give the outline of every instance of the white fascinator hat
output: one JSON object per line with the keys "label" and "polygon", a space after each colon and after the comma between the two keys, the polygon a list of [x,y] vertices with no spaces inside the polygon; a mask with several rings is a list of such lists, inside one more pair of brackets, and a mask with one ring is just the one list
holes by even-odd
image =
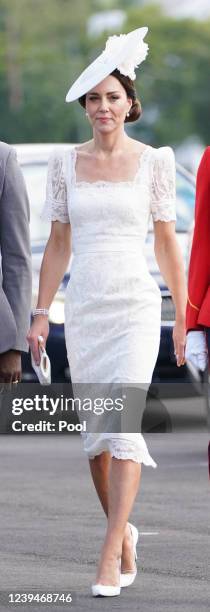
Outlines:
{"label": "white fascinator hat", "polygon": [[148,31],[148,27],[141,27],[126,34],[114,35],[108,38],[104,51],[83,71],[70,88],[66,96],[66,102],[71,102],[78,99],[89,91],[109,75],[113,70],[118,69],[124,76],[129,76],[132,81],[136,78],[135,70],[146,57],[148,52],[148,45],[143,40]]}

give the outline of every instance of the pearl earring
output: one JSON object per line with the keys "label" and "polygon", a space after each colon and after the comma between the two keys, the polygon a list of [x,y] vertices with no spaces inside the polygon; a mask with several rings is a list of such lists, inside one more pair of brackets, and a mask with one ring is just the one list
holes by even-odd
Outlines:
{"label": "pearl earring", "polygon": [[88,112],[85,112],[85,115],[88,116]]}
{"label": "pearl earring", "polygon": [[127,117],[130,116],[130,112],[128,111],[126,114]]}

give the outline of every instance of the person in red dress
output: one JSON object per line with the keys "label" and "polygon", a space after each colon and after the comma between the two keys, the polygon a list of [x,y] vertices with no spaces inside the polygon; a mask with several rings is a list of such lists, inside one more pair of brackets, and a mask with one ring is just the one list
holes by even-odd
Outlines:
{"label": "person in red dress", "polygon": [[[196,185],[195,222],[189,268],[188,283],[188,299],[186,313],[186,322],[187,336],[185,357],[193,363],[199,370],[204,371],[209,363],[210,369],[210,145],[205,150],[198,169]],[[209,471],[210,478],[210,443],[208,449]]]}

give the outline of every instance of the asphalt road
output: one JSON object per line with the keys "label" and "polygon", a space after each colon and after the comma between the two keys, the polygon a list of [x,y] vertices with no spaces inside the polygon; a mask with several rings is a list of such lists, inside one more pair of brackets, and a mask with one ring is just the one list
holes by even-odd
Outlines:
{"label": "asphalt road", "polygon": [[[208,568],[209,562],[209,485],[207,459],[208,433],[202,423],[200,427],[164,434],[158,433],[145,435],[150,452],[159,465],[157,469],[143,466],[140,487],[131,518],[132,522],[138,527],[140,534],[138,545],[138,575],[133,585],[127,589],[122,589],[119,598],[92,598],[90,587],[95,578],[95,569],[106,526],[106,520],[96,496],[89,473],[89,467],[82,448],[82,441],[79,435],[58,436],[40,435],[21,436],[1,435],[0,440],[1,491],[0,518],[1,533],[0,542],[0,580],[1,586],[0,611],[16,609],[39,611],[46,610],[59,611],[68,609],[74,612],[106,610],[153,612],[200,612],[209,610],[210,581]],[[73,601],[67,605],[21,604],[8,604],[8,593],[48,592],[71,593]]]}

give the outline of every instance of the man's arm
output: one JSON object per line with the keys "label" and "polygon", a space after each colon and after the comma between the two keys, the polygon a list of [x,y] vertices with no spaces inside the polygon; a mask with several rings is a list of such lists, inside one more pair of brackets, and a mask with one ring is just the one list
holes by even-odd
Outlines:
{"label": "man's arm", "polygon": [[30,325],[31,295],[32,282],[31,265],[31,256],[29,226],[29,202],[23,177],[16,158],[16,153],[13,148],[8,157],[5,174],[4,187],[0,206],[1,210],[0,237],[2,264],[3,282],[3,289],[11,307],[16,322],[17,330],[16,344],[12,348],[18,351],[28,351],[28,344],[26,339],[26,335]]}
{"label": "man's arm", "polygon": [[195,225],[192,246],[189,269],[188,282],[188,299],[186,319],[187,330],[193,329],[202,330],[203,326],[198,323],[200,309],[207,290],[210,283],[210,197],[210,147],[207,147],[204,153],[200,163],[197,175],[196,190],[195,219]]}

